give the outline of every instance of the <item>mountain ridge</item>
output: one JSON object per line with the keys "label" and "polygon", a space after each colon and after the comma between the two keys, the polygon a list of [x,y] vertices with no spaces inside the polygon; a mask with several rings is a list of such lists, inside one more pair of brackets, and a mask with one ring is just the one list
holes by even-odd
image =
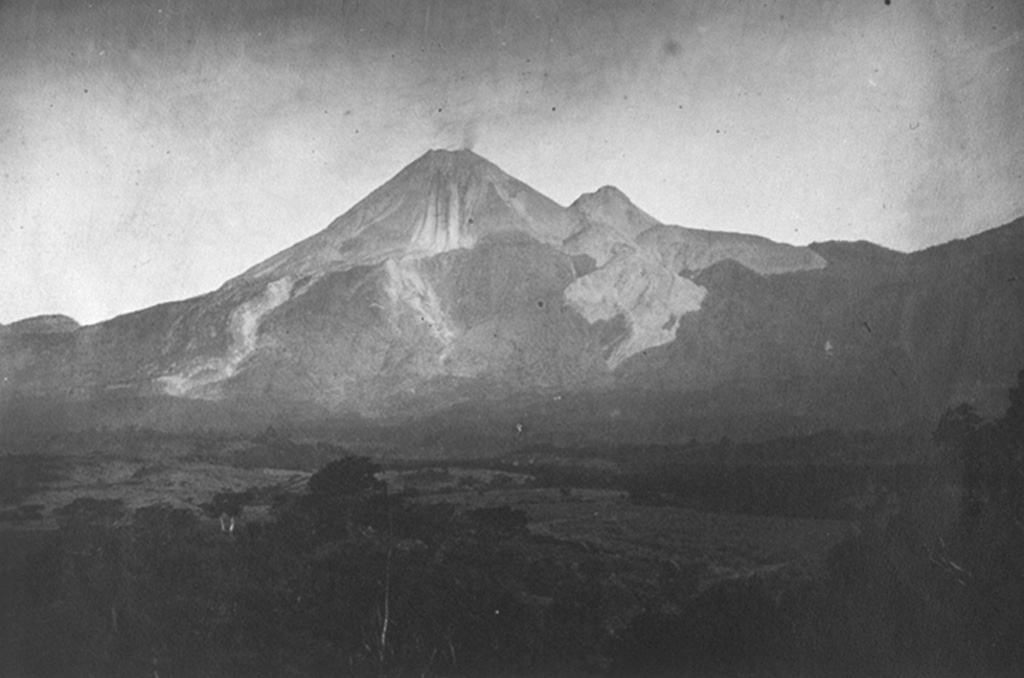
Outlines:
{"label": "mountain ridge", "polygon": [[1024,358],[1024,290],[1011,280],[1024,264],[1024,220],[939,248],[904,254],[866,243],[825,242],[801,248],[761,238],[661,224],[609,185],[562,207],[471,151],[425,153],[317,233],[251,267],[207,294],[144,309],[84,328],[68,320],[36,320],[20,327],[60,330],[23,332],[13,325],[0,327],[0,428],[17,424],[18,401],[51,402],[82,426],[125,421],[135,411],[140,420],[179,426],[231,411],[224,421],[261,423],[272,417],[362,417],[381,422],[455,413],[460,403],[479,403],[480,416],[507,426],[511,408],[530,411],[544,435],[571,435],[687,436],[724,430],[712,421],[735,421],[752,431],[870,427],[900,429],[935,419],[944,408],[964,399],[993,412]]}

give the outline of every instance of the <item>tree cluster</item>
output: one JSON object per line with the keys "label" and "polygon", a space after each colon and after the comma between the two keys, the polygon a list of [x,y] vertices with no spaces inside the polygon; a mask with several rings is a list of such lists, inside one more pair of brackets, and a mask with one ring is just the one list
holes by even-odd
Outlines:
{"label": "tree cluster", "polygon": [[947,525],[925,511],[914,513],[892,496],[862,528],[859,536],[834,548],[829,559],[831,595],[837,602],[841,633],[850,640],[843,647],[851,662],[895,674],[911,669],[968,675],[1019,675],[1024,665],[1024,565],[1024,371],[1020,372],[1004,416],[985,422],[969,404],[946,411],[933,434],[948,473],[941,490],[958,494],[959,510]]}
{"label": "tree cluster", "polygon": [[[509,507],[461,510],[447,504],[421,505],[389,493],[379,478],[379,468],[366,458],[347,457],[331,462],[310,478],[305,492],[278,496],[271,521],[251,521],[229,536],[191,510],[156,505],[129,512],[119,502],[79,499],[62,512],[62,525],[47,547],[34,553],[21,575],[24,585],[13,602],[19,621],[16,638],[7,638],[0,672],[21,675],[171,676],[486,675],[561,667],[576,670],[594,663],[606,636],[600,614],[603,586],[594,576],[558,559],[532,560],[526,515]],[[251,493],[222,493],[206,509],[210,517],[219,510],[243,512]]]}

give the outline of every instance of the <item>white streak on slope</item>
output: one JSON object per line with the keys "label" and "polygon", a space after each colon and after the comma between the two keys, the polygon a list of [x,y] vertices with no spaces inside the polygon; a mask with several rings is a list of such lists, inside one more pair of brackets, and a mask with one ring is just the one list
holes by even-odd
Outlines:
{"label": "white streak on slope", "polygon": [[623,314],[630,329],[630,335],[616,347],[606,361],[609,369],[614,369],[625,359],[647,349],[671,342],[674,338],[682,315],[699,310],[706,294],[705,289],[665,268],[657,259],[646,252],[623,248],[602,267],[572,283],[564,292],[566,300],[590,323],[607,320]]}
{"label": "white streak on slope", "polygon": [[421,275],[415,258],[407,258],[397,261],[391,258],[386,262],[385,267],[388,274],[388,281],[385,288],[393,308],[397,311],[399,302],[405,302],[429,327],[433,335],[447,347],[456,334],[449,321],[432,286]]}
{"label": "white streak on slope", "polygon": [[[256,350],[258,342],[258,330],[264,316],[291,298],[294,279],[289,275],[268,284],[262,294],[242,304],[232,312],[229,323],[231,342],[225,355],[198,360],[176,373],[158,378],[157,381],[166,394],[173,396],[212,399],[216,397],[209,392],[209,388],[235,375],[241,363]],[[299,293],[309,289],[308,284]]]}

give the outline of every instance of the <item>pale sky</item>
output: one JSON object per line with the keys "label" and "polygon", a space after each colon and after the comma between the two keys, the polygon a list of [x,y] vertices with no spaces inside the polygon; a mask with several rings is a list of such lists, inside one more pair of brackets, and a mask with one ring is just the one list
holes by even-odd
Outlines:
{"label": "pale sky", "polygon": [[784,2],[556,0],[110,0],[103,2],[13,0],[0,4],[0,302],[0,324],[43,313],[65,313],[84,323],[209,291],[263,259],[319,230],[428,149],[468,147],[563,205],[607,183],[618,186],[643,210],[667,224],[760,234],[787,243],[864,239],[905,252],[998,226],[1024,214],[1024,4],[1016,0],[788,0]]}

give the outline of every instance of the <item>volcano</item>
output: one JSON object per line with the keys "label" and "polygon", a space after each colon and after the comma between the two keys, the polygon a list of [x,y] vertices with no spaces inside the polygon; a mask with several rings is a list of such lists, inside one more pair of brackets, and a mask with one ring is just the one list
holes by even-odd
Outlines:
{"label": "volcano", "polygon": [[434,151],[427,153],[409,165],[322,231],[251,268],[241,276],[241,280],[314,274],[382,263],[388,260],[422,259],[459,249],[470,249],[487,236],[511,232],[524,234],[542,243],[557,246],[577,229],[576,220],[561,207],[471,151]]}
{"label": "volcano", "polygon": [[535,430],[566,436],[669,440],[705,435],[761,435],[828,428],[900,429],[933,423],[945,408],[964,400],[994,412],[1024,358],[1024,291],[1015,277],[1024,262],[1024,222],[910,255],[863,243],[824,243],[801,248],[753,236],[662,224],[613,187],[604,187],[563,207],[467,150],[427,152],[321,231],[254,266],[207,295],[145,309],[85,328],[64,317],[31,319],[0,328],[0,426],[93,426],[131,423],[165,428],[265,426],[268,420],[302,423],[357,420],[381,426],[429,419],[441,426],[501,429],[529,417]]}

